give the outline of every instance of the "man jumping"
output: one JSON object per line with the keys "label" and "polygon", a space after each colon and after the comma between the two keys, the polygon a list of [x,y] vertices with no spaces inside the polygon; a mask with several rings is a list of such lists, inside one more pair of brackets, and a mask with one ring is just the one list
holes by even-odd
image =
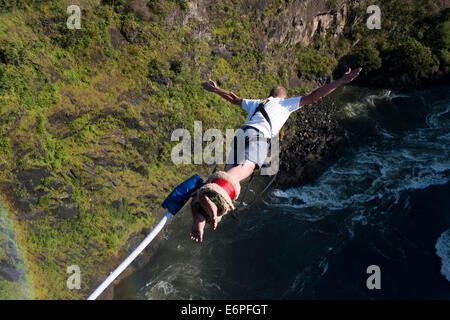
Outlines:
{"label": "man jumping", "polygon": [[292,112],[307,104],[312,103],[330,94],[336,89],[353,81],[361,73],[362,67],[354,70],[349,69],[342,78],[315,90],[311,94],[287,99],[287,93],[285,88],[278,86],[272,89],[268,100],[256,100],[242,99],[235,94],[219,88],[213,80],[202,83],[202,87],[206,90],[217,94],[229,102],[242,107],[249,114],[246,124],[241,128],[247,138],[243,152],[237,152],[235,135],[234,150],[229,157],[224,171],[218,172],[209,177],[207,182],[197,193],[195,198],[192,202],[192,208],[193,224],[190,236],[193,241],[202,242],[203,238],[204,228],[207,222],[211,223],[213,230],[215,230],[223,215],[234,208],[232,201],[238,198],[240,190],[240,182],[250,176],[256,168],[261,168],[267,157],[269,148],[269,139],[277,135]]}

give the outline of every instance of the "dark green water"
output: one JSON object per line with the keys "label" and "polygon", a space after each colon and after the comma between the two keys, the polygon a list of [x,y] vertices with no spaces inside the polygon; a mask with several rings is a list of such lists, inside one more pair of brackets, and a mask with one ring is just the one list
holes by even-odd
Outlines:
{"label": "dark green water", "polygon": [[[397,93],[392,91],[345,88],[335,95],[341,110],[340,116],[345,124],[351,147],[341,159],[312,184],[286,190],[271,189],[264,199],[242,213],[238,222],[227,216],[216,231],[206,230],[204,244],[193,243],[188,237],[191,224],[190,214],[186,211],[176,216],[162,233],[163,241],[157,252],[146,266],[120,282],[115,289],[115,299],[398,299],[405,298],[450,299],[450,91],[448,87],[437,89]],[[369,290],[365,284],[369,275],[365,271],[369,265],[378,265],[381,271],[381,290]]]}

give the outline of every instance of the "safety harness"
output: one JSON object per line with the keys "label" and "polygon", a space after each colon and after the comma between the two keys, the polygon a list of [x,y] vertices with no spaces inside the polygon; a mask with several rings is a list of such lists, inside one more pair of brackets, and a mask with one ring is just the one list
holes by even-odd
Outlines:
{"label": "safety harness", "polygon": [[267,113],[265,109],[265,105],[267,101],[266,99],[261,99],[259,104],[250,118],[250,120],[254,117],[257,112],[260,112],[268,123],[269,123],[270,129],[270,133],[272,136],[272,125],[271,120]]}
{"label": "safety harness", "polygon": [[[261,99],[259,104],[250,118],[250,121],[258,111],[259,112],[260,112],[268,123],[269,123],[271,133],[272,135],[272,125],[271,120],[268,114],[265,109],[265,105],[267,101],[267,99]],[[282,127],[279,134],[281,140],[284,136],[284,131]]]}

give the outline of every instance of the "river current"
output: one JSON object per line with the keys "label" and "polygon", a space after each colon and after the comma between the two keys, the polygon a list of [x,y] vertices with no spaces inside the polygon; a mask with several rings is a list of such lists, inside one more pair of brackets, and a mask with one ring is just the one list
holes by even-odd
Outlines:
{"label": "river current", "polygon": [[[175,216],[161,234],[162,241],[157,251],[146,266],[121,281],[115,288],[115,299],[400,299],[408,298],[450,299],[450,87],[402,92],[346,87],[333,94],[339,106],[339,116],[346,130],[350,145],[345,154],[313,183],[284,190],[272,188],[257,202],[240,213],[238,221],[226,216],[215,232],[207,227],[202,245],[189,240],[191,222],[190,213],[186,210]],[[380,267],[381,289],[369,290],[366,283],[368,276],[367,268],[372,265]],[[256,183],[264,184],[263,178],[258,178]]]}

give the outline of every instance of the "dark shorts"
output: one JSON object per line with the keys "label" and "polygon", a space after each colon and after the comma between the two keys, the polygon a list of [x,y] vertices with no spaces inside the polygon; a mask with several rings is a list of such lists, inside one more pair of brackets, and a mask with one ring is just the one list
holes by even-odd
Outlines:
{"label": "dark shorts", "polygon": [[265,138],[261,132],[255,128],[251,127],[242,127],[243,133],[241,130],[234,136],[233,143],[230,154],[228,155],[227,162],[227,168],[240,164],[245,160],[249,160],[257,165],[257,168],[261,168],[267,158],[270,146],[268,138]]}

